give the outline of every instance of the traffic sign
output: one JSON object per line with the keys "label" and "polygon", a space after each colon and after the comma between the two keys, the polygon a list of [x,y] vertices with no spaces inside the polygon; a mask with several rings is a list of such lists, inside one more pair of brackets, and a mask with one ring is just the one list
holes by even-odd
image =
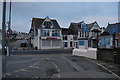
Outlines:
{"label": "traffic sign", "polygon": [[12,30],[10,29],[7,30],[7,35],[11,35],[12,34]]}

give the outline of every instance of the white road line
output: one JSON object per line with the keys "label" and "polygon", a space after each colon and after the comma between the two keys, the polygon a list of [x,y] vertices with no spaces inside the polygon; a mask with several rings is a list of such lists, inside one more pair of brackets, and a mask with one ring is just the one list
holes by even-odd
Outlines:
{"label": "white road line", "polygon": [[58,65],[53,62],[51,62],[56,68],[58,72],[58,78],[60,78],[61,77],[60,72],[60,70],[58,66],[56,66]]}

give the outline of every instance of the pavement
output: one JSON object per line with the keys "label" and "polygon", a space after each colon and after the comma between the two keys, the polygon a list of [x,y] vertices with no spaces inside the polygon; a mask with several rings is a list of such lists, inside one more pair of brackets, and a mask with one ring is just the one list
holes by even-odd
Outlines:
{"label": "pavement", "polygon": [[90,60],[94,63],[101,66],[102,67],[106,70],[115,75],[119,77],[120,79],[120,64],[115,64],[111,62],[103,61],[96,60],[90,59],[88,60]]}

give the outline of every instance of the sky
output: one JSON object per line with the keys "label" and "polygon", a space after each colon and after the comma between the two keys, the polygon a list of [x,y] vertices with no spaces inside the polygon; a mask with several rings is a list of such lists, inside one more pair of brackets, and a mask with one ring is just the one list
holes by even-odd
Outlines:
{"label": "sky", "polygon": [[[71,22],[79,22],[83,21],[88,24],[93,22],[96,21],[97,21],[101,28],[102,27],[107,27],[108,23],[110,23],[110,24],[118,22],[118,2],[12,2],[12,21],[11,26],[12,30],[15,30],[19,32],[29,32],[31,25],[31,21],[33,17],[38,18],[46,18],[44,17],[49,16],[50,19],[56,19],[60,26],[60,27],[64,28],[68,28]],[[2,23],[1,25],[2,17],[2,3],[0,3],[0,29],[2,25]],[[7,3],[7,12],[8,14],[9,5],[9,3]],[[8,18],[7,18],[6,18],[6,23],[8,20]],[[7,17],[9,16],[7,14]]]}

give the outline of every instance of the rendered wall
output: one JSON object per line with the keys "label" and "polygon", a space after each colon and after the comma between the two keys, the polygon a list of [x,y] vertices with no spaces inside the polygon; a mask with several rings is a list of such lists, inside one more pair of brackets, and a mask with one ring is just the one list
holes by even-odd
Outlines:
{"label": "rendered wall", "polygon": [[96,51],[98,50],[91,48],[87,49],[74,49],[72,55],[78,56],[82,56],[87,57],[93,59],[97,59],[97,55]]}

